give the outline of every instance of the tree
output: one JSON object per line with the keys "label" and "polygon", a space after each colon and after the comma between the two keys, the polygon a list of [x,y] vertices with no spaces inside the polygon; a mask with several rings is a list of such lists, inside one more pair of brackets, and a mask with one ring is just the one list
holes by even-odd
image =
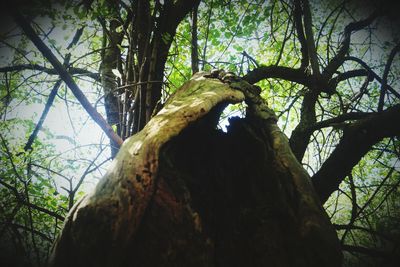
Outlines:
{"label": "tree", "polygon": [[[4,191],[13,195],[6,199],[16,207],[4,217],[4,228],[11,240],[18,235],[18,227],[30,233],[29,243],[36,249],[36,265],[42,265],[46,249],[36,243],[36,235],[44,236],[35,223],[40,221],[32,211],[45,213],[60,221],[64,218],[52,207],[39,202],[31,195],[39,180],[29,178],[43,165],[35,163],[40,157],[39,132],[62,84],[67,85],[74,97],[109,138],[113,161],[94,191],[76,202],[75,197],[88,174],[98,170],[103,163],[95,163],[104,150],[103,145],[84,170],[75,185],[69,176],[70,186],[66,191],[69,212],[52,251],[49,263],[54,266],[187,266],[269,265],[274,266],[340,266],[345,251],[345,264],[363,263],[361,255],[374,257],[372,264],[395,264],[400,239],[399,228],[395,226],[399,195],[399,143],[400,125],[396,122],[400,114],[398,85],[399,65],[397,58],[400,47],[398,31],[381,34],[382,28],[395,28],[393,6],[388,1],[378,5],[353,2],[273,1],[123,1],[103,1],[61,2],[57,5],[10,8],[12,17],[23,34],[21,47],[12,44],[13,31],[6,32],[3,43],[17,52],[10,65],[0,68],[5,77],[2,112],[5,119],[13,99],[22,98],[16,94],[17,80],[26,85],[31,78],[24,80],[25,71],[60,77],[52,88],[39,121],[30,127],[31,134],[24,146],[12,145],[6,136],[1,136],[6,166],[1,181]],[[52,40],[37,20],[38,16],[49,16],[55,25],[61,21],[75,21],[81,23],[69,44]],[[104,115],[93,106],[93,100],[82,89],[88,83],[77,80],[78,75],[87,77],[101,88],[100,100],[104,105]],[[239,116],[230,118],[225,132],[220,128],[229,109]],[[35,45],[41,56],[27,56],[28,41]],[[70,49],[90,41],[93,47],[82,53]],[[28,215],[27,225],[19,223],[18,214]],[[60,9],[68,11],[61,18],[56,15]],[[49,167],[47,171],[66,176]],[[210,68],[225,68],[228,72]],[[90,69],[93,63],[99,70]],[[241,103],[241,107],[227,105]]]}

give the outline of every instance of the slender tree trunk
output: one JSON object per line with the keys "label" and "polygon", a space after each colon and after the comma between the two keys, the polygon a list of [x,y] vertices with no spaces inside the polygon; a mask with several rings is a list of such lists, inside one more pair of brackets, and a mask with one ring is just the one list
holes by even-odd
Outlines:
{"label": "slender tree trunk", "polygon": [[191,43],[191,60],[192,74],[194,74],[199,71],[199,67],[198,48],[198,44],[197,27],[198,7],[199,6],[195,6],[192,11],[191,18],[192,16],[191,22],[192,20],[191,30],[191,34],[192,38]]}
{"label": "slender tree trunk", "polygon": [[[111,20],[109,25],[103,25],[103,32],[106,42],[103,42],[103,47],[102,60],[100,68],[101,79],[104,95],[104,103],[106,114],[108,124],[115,127],[115,132],[121,136],[122,106],[117,95],[120,93],[117,91],[118,87],[117,78],[113,71],[118,70],[118,62],[120,59],[120,51],[118,47],[122,40],[122,33],[117,32],[117,28],[121,26],[119,22],[115,20]],[[110,140],[112,158],[114,158],[120,147],[112,140]],[[116,18],[117,11],[115,6],[110,5],[109,9]]]}

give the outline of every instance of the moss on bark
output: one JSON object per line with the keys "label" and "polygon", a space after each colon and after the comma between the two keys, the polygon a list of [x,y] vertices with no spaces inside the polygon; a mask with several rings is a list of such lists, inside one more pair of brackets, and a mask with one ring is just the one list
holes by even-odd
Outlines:
{"label": "moss on bark", "polygon": [[[247,83],[235,82],[233,88],[217,79],[208,79],[198,74],[178,90],[165,106],[146,126],[143,130],[125,142],[110,169],[93,194],[87,197],[72,210],[61,235],[55,246],[52,261],[53,266],[340,266],[341,254],[336,234],[318,201],[307,174],[293,155],[286,138],[276,125],[276,119],[266,104]],[[226,103],[245,100],[249,107],[246,118],[231,118],[227,134],[215,129],[216,120]]]}

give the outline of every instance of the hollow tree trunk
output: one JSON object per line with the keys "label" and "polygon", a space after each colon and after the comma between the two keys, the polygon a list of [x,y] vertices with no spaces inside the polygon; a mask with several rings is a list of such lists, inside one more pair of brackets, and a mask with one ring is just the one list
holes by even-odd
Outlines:
{"label": "hollow tree trunk", "polygon": [[[110,169],[92,194],[86,197],[72,209],[66,221],[63,231],[55,244],[51,261],[52,266],[340,266],[342,257],[336,234],[316,196],[307,174],[290,150],[287,139],[277,126],[275,116],[258,94],[258,88],[236,78],[225,83],[216,78],[206,78],[203,73],[198,73],[172,96],[161,111],[147,124],[143,130],[125,141]],[[215,129],[220,113],[227,104],[245,100],[248,106],[246,118],[231,118],[227,134]]]}

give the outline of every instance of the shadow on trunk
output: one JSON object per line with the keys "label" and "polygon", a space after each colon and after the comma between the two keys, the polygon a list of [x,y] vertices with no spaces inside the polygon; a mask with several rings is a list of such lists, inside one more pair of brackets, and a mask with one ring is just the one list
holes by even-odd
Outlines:
{"label": "shadow on trunk", "polygon": [[[55,244],[52,260],[53,266],[340,266],[342,257],[336,234],[325,213],[318,201],[307,174],[290,151],[287,139],[278,128],[274,119],[260,116],[257,112],[266,110],[265,103],[244,88],[251,85],[221,83],[218,79],[205,78],[199,75],[183,86],[141,132],[125,142],[112,167],[91,196],[87,197],[72,210],[67,220],[61,236]],[[215,129],[221,111],[229,102],[237,102],[245,99],[249,107],[246,118],[231,118],[227,133]]]}

